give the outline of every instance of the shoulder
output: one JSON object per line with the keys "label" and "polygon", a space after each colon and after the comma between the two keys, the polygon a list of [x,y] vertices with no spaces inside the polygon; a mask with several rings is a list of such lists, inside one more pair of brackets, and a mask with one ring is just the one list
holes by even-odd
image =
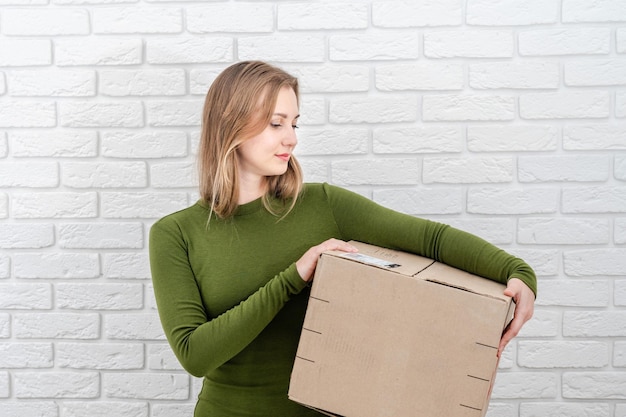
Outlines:
{"label": "shoulder", "polygon": [[199,201],[191,206],[169,214],[157,220],[151,227],[152,230],[163,229],[173,229],[171,228],[180,229],[189,224],[194,224],[198,222],[207,222],[209,213],[207,209],[202,206]]}

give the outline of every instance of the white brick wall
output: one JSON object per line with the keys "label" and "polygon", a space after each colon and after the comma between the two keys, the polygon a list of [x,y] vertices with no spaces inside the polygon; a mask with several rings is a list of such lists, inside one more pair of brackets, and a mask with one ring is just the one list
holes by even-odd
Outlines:
{"label": "white brick wall", "polygon": [[538,272],[540,293],[534,317],[504,353],[488,417],[626,417],[626,2],[622,0],[410,0],[217,1],[183,0],[0,0],[0,417],[179,417],[191,415],[200,380],[186,376],[165,342],[154,303],[147,258],[147,232],[155,219],[196,201],[195,156],[203,98],[210,83],[225,66],[242,59],[267,59],[300,76],[302,93],[299,155],[309,181],[327,181],[346,186],[396,210],[449,223],[477,234],[528,260]]}

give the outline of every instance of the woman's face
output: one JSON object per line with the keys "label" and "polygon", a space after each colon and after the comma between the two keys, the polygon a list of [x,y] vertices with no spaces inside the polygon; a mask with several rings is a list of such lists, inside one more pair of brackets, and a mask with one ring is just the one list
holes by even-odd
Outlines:
{"label": "woman's face", "polygon": [[297,143],[295,130],[299,115],[298,102],[294,90],[290,87],[283,87],[278,94],[275,108],[269,123],[262,132],[243,143],[237,150],[239,158],[238,168],[240,176],[245,181],[260,180],[264,177],[284,174],[287,170],[288,162]]}

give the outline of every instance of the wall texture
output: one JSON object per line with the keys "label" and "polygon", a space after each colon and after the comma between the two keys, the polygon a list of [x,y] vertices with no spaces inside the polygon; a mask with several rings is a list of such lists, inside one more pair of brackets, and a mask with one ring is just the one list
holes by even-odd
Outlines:
{"label": "wall texture", "polygon": [[309,181],[327,181],[347,187],[397,210],[453,224],[474,233],[530,261],[541,279],[535,317],[504,353],[488,417],[625,417],[626,405],[626,0],[207,1],[173,0],[0,0],[0,416],[15,417],[190,417],[199,382],[182,371],[165,342],[155,309],[147,259],[147,235],[150,225],[162,215],[190,205],[196,200],[194,165],[203,96],[217,73],[230,63],[245,59],[266,59],[300,76],[303,91],[298,153]]}

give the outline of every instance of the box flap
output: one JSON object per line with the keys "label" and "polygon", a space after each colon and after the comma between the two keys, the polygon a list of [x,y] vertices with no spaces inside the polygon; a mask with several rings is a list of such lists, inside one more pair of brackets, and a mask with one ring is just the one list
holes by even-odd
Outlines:
{"label": "box flap", "polygon": [[330,251],[325,253],[331,255],[349,259],[364,264],[387,270],[409,276],[414,276],[435,262],[431,259],[399,251],[379,247],[355,241],[348,242],[360,250],[356,253],[349,253],[338,251]]}

